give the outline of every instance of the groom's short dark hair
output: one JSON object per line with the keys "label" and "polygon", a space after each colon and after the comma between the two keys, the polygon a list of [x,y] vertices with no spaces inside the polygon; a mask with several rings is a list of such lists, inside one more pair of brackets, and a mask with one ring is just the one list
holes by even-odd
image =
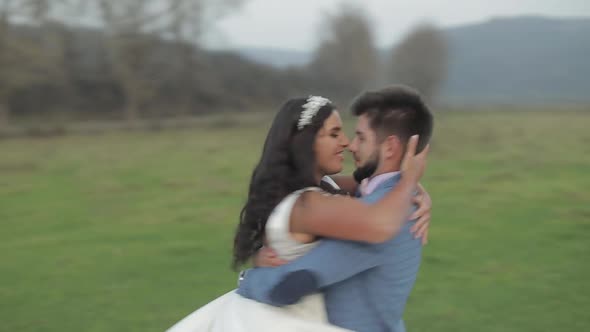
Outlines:
{"label": "groom's short dark hair", "polygon": [[401,85],[394,85],[378,90],[365,92],[355,98],[351,107],[352,113],[356,116],[360,116],[366,114],[369,119],[370,127],[377,133],[377,137],[381,140],[391,135],[398,136],[405,145],[410,137],[416,134],[420,136],[416,152],[420,152],[429,142],[432,135],[433,127],[433,116],[431,111],[417,91],[409,87]]}

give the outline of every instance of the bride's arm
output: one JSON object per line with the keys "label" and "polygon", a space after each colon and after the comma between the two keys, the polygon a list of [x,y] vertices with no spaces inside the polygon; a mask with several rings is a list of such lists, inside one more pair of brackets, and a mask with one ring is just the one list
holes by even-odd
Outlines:
{"label": "bride's arm", "polygon": [[373,204],[368,204],[349,197],[339,196],[327,196],[317,192],[306,192],[298,199],[293,208],[290,219],[290,231],[294,233],[310,234],[348,240],[362,241],[374,243],[384,242],[396,235],[407,220],[412,202],[412,196],[418,181],[423,173],[428,149],[415,156],[417,137],[413,137],[410,141],[404,161],[404,166],[401,179],[393,190],[388,193],[380,200]]}
{"label": "bride's arm", "polygon": [[252,265],[256,267],[275,267],[283,265],[289,262],[288,261],[281,259],[276,252],[271,247],[264,246],[256,252],[252,259]]}
{"label": "bride's arm", "polygon": [[[411,220],[418,220],[411,230],[417,238],[422,238],[422,242],[425,246],[428,241],[428,230],[430,225],[432,202],[429,194],[423,186],[418,182],[417,191],[418,189],[418,194],[413,197],[413,203],[417,205],[417,210],[408,218]],[[350,194],[356,193],[358,188],[358,184],[352,175],[336,175],[328,177],[342,190]]]}
{"label": "bride's arm", "polygon": [[[415,234],[415,238],[422,238],[422,245],[426,245],[428,241],[428,230],[430,225],[432,201],[428,193],[421,184],[418,184],[418,195],[412,198],[413,203],[417,205],[417,210],[407,219],[416,220],[410,231]],[[275,267],[283,265],[287,263],[287,261],[279,258],[278,254],[271,248],[265,244],[255,255],[253,259],[253,266],[260,267]],[[334,234],[329,237],[335,238]]]}
{"label": "bride's arm", "polygon": [[396,187],[382,199],[374,204],[368,204],[347,196],[327,196],[317,192],[309,192],[302,194],[293,208],[290,219],[290,232],[295,233],[308,234],[348,240],[360,241],[374,243],[384,242],[396,235],[410,214],[411,199],[415,186],[415,182],[402,179]]}

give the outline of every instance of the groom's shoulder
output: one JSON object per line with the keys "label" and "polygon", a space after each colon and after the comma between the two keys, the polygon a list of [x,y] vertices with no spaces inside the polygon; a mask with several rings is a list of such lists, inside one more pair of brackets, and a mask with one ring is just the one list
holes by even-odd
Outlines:
{"label": "groom's shoulder", "polygon": [[362,197],[362,200],[369,203],[373,203],[377,201],[387,194],[389,192],[395,188],[398,183],[399,182],[395,179],[390,179],[381,185],[377,188],[370,194]]}

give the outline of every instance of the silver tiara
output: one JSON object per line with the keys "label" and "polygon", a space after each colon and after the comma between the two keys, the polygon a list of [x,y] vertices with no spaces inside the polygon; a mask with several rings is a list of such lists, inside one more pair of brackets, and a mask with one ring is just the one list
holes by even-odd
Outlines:
{"label": "silver tiara", "polygon": [[300,115],[299,121],[297,126],[298,130],[302,130],[307,125],[311,124],[313,117],[316,115],[320,108],[332,102],[328,99],[320,96],[308,96],[307,103],[302,106],[303,110]]}

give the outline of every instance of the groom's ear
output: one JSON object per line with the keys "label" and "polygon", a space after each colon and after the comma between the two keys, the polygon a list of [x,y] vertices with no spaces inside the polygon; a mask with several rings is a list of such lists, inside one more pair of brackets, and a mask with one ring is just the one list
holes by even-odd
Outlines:
{"label": "groom's ear", "polygon": [[396,159],[403,154],[404,151],[402,141],[395,135],[391,135],[386,137],[382,144],[382,152],[383,156],[387,159]]}

